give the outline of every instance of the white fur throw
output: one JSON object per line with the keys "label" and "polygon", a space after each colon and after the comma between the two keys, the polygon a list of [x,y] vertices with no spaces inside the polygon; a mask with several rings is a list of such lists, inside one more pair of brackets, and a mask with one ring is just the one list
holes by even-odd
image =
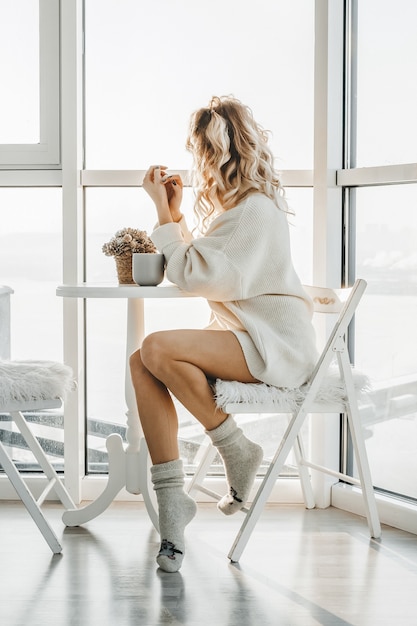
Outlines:
{"label": "white fur throw", "polygon": [[[294,412],[304,399],[309,387],[308,382],[299,388],[280,388],[263,383],[245,383],[234,381],[226,381],[217,379],[215,385],[215,397],[217,406],[221,408],[230,403],[253,403],[272,402],[277,412]],[[341,380],[338,369],[331,367],[328,374],[324,379],[315,400],[319,403],[341,403],[346,397],[345,388]],[[369,389],[370,385],[368,377],[353,369],[353,378],[356,391],[359,395]]]}
{"label": "white fur throw", "polygon": [[60,363],[51,361],[20,361],[0,360],[0,409],[11,402],[23,402],[58,398],[65,398],[66,393],[74,389],[73,373],[70,367]]}

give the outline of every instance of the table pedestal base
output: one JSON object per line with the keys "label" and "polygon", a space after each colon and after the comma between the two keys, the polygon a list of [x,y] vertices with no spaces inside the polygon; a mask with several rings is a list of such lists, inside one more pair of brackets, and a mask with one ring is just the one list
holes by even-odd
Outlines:
{"label": "table pedestal base", "polygon": [[106,510],[123,487],[133,483],[139,484],[139,489],[135,490],[135,494],[141,494],[144,500],[146,509],[155,528],[159,533],[159,526],[157,508],[155,504],[155,498],[152,498],[153,490],[149,482],[148,460],[149,456],[145,441],[143,437],[140,442],[139,451],[135,453],[130,453],[125,450],[121,435],[113,434],[106,438],[106,446],[108,453],[109,472],[108,481],[104,490],[97,499],[85,506],[77,509],[70,509],[64,512],[62,519],[66,526],[79,526],[93,519]]}

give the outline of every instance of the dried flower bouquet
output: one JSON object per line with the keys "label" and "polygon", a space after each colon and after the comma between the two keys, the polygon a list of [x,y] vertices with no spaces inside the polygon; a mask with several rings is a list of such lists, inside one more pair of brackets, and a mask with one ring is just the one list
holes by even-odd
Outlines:
{"label": "dried flower bouquet", "polygon": [[115,233],[115,234],[109,241],[103,245],[102,250],[106,256],[113,256],[115,257],[119,283],[128,284],[134,284],[132,273],[132,254],[137,253],[156,253],[157,249],[145,231],[132,228],[123,228]]}

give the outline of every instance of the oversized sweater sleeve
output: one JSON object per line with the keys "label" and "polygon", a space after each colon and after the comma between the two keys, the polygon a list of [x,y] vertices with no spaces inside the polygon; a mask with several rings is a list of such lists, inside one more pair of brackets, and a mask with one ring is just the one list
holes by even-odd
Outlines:
{"label": "oversized sweater sleeve", "polygon": [[[182,234],[184,241],[188,242],[192,241],[193,237],[188,227],[188,225],[184,216],[185,215],[182,215],[181,220],[177,223],[180,227],[180,231]],[[154,226],[154,231],[158,229],[161,225],[157,222]]]}
{"label": "oversized sweater sleeve", "polygon": [[184,216],[183,215],[181,219],[178,223],[180,227],[183,238],[185,242],[191,242],[193,238],[192,234],[189,229],[186,220]]}
{"label": "oversized sweater sleeve", "polygon": [[157,248],[165,255],[167,266],[166,273],[169,280],[185,290],[198,294],[210,300],[225,301],[238,299],[242,297],[241,270],[225,252],[226,243],[230,236],[230,230],[226,228],[221,228],[212,235],[186,241],[180,224],[168,223],[155,229],[151,237]]}

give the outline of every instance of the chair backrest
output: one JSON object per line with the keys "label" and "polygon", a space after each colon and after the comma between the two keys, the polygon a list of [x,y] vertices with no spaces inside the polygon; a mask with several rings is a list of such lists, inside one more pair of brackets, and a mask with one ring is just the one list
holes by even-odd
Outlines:
{"label": "chair backrest", "polygon": [[321,369],[322,373],[328,366],[339,349],[347,350],[347,348],[344,337],[358,305],[367,285],[365,279],[357,279],[352,287],[339,289],[322,288],[303,286],[313,301],[315,312],[326,313],[339,313],[338,318],[310,378],[311,382],[311,387],[319,387],[322,377],[316,375]]}
{"label": "chair backrest", "polygon": [[303,285],[304,290],[306,291],[313,301],[314,311],[317,313],[327,313],[340,314],[344,306],[349,299],[355,298],[356,307],[366,287],[366,281],[362,279],[358,279],[352,287],[336,289],[315,286]]}

